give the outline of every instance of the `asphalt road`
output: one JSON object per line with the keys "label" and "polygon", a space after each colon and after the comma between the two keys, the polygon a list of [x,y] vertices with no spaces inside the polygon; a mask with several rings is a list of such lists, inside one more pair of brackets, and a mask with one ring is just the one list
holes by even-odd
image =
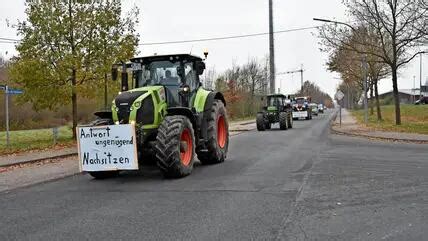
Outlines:
{"label": "asphalt road", "polygon": [[249,131],[232,137],[228,158],[225,163],[211,166],[197,166],[192,175],[183,179],[175,180],[164,180],[156,168],[148,168],[140,172],[125,173],[116,179],[97,181],[83,174],[15,190],[0,194],[0,240],[235,240],[422,240],[428,236],[428,182],[426,174],[428,170],[427,145],[420,145],[385,143],[328,134],[330,115],[326,114],[309,121],[294,122],[296,128],[286,131],[273,130],[264,132]]}

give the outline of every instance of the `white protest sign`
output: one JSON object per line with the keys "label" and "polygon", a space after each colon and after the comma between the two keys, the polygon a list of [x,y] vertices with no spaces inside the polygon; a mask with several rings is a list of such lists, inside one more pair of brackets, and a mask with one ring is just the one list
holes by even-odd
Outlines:
{"label": "white protest sign", "polygon": [[138,162],[136,145],[135,126],[130,124],[126,125],[115,125],[103,126],[81,127],[77,128],[79,163],[80,171],[101,171],[124,170],[138,170]]}

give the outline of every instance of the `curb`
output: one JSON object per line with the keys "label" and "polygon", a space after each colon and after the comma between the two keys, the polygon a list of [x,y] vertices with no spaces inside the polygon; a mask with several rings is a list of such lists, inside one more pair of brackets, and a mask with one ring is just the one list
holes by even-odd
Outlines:
{"label": "curb", "polygon": [[77,155],[77,152],[74,152],[65,154],[58,155],[54,155],[46,157],[33,159],[29,160],[24,160],[19,162],[13,163],[4,164],[0,164],[0,168],[7,168],[9,167],[22,165],[34,163],[40,162],[46,160],[59,158],[63,158],[72,156]]}
{"label": "curb", "polygon": [[240,125],[247,125],[255,123],[255,120],[251,120],[253,121],[249,121],[242,123],[238,124]]}
{"label": "curb", "polygon": [[350,136],[355,137],[362,137],[370,139],[379,140],[389,141],[396,142],[400,142],[418,144],[428,144],[428,140],[422,140],[408,139],[394,138],[378,136],[367,135],[353,132],[341,131],[339,131],[333,128],[333,126],[332,125],[331,129],[333,133],[334,134]]}
{"label": "curb", "polygon": [[428,140],[423,140],[407,139],[393,138],[377,136],[367,135],[353,132],[341,131],[335,129],[334,126],[334,121],[335,121],[337,117],[337,112],[334,117],[332,119],[330,129],[332,133],[332,134],[343,135],[354,137],[361,137],[374,140],[380,140],[396,142],[400,142],[418,144],[428,144]]}

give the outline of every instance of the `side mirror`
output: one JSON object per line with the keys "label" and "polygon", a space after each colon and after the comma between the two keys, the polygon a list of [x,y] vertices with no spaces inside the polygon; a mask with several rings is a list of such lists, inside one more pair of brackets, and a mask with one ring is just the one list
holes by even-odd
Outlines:
{"label": "side mirror", "polygon": [[116,81],[118,76],[118,69],[116,67],[112,67],[111,72],[111,76],[113,81]]}
{"label": "side mirror", "polygon": [[195,67],[197,74],[197,75],[201,75],[203,74],[206,67],[205,63],[201,61],[195,63]]}

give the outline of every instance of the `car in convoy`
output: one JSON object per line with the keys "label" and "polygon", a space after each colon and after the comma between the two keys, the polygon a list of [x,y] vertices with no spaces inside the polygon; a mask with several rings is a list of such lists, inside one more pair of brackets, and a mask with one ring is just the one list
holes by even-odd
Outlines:
{"label": "car in convoy", "polygon": [[325,108],[324,110],[325,106],[322,104],[318,104],[318,109],[319,113],[324,113],[324,112]]}
{"label": "car in convoy", "polygon": [[417,105],[424,104],[428,104],[428,96],[424,96],[426,97],[423,97],[416,101],[415,102],[414,104]]}
{"label": "car in convoy", "polygon": [[309,106],[309,105],[311,98],[307,96],[305,97],[296,97],[293,102],[292,109],[292,116],[294,120],[303,119],[309,120],[312,119],[312,112],[310,107]]}
{"label": "car in convoy", "polygon": [[318,104],[314,103],[310,103],[309,105],[312,113],[312,115],[318,116],[319,112]]}

